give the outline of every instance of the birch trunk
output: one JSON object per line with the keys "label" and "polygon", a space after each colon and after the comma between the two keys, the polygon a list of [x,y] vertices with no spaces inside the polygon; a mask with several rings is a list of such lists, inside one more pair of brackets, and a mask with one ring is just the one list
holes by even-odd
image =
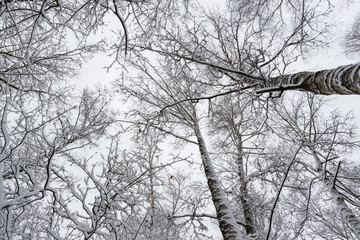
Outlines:
{"label": "birch trunk", "polygon": [[327,185],[330,189],[331,193],[333,197],[342,216],[350,227],[358,239],[360,239],[360,222],[357,218],[357,217],[352,210],[346,203],[344,198],[341,193],[339,193],[332,181],[328,178],[325,178],[324,181],[325,185]]}
{"label": "birch trunk", "polygon": [[254,234],[255,232],[254,223],[251,208],[248,202],[249,196],[248,198],[247,184],[245,180],[245,173],[243,165],[243,156],[242,145],[241,136],[239,136],[240,140],[239,139],[237,149],[238,153],[238,157],[237,161],[238,169],[238,174],[240,182],[240,186],[241,200],[243,211],[245,222],[245,227],[246,233],[247,235]]}
{"label": "birch trunk", "polygon": [[315,93],[316,94],[329,95],[333,95],[337,94],[342,95],[360,95],[360,63],[356,63],[358,64],[353,64],[339,67],[332,69],[313,72],[302,72],[298,73],[279,76],[271,79],[271,87],[263,88],[258,90],[257,93],[262,93],[274,91],[295,90],[301,90]]}
{"label": "birch trunk", "polygon": [[[360,239],[360,221],[349,206],[347,204],[343,196],[336,188],[334,180],[329,179],[329,177],[321,175],[324,173],[324,169],[322,163],[319,158],[317,154],[313,149],[313,156],[315,160],[317,163],[317,171],[321,176],[318,177],[323,178],[323,182],[325,186],[327,186],[336,203],[337,206],[342,216],[358,239]],[[338,169],[340,166],[339,164]]]}
{"label": "birch trunk", "polygon": [[211,192],[213,202],[215,207],[220,229],[225,240],[239,240],[243,239],[240,232],[239,227],[232,213],[231,208],[227,199],[226,199],[224,190],[223,190],[219,180],[213,167],[203,138],[200,129],[197,119],[194,123],[194,128],[197,139],[202,161],[210,192]]}

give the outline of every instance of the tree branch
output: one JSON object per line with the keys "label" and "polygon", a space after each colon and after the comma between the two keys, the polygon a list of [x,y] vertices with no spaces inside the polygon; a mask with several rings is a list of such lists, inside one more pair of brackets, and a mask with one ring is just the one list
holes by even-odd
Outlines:
{"label": "tree branch", "polygon": [[228,68],[217,65],[197,59],[192,56],[192,57],[187,56],[176,53],[172,53],[166,52],[162,50],[156,49],[150,47],[146,47],[137,45],[133,45],[134,48],[139,48],[145,50],[146,50],[157,53],[163,55],[170,56],[174,58],[178,58],[186,60],[210,67],[217,69],[217,70],[236,74],[246,78],[253,81],[257,82],[259,81],[263,82],[266,80],[262,77],[257,76],[249,74],[248,74],[244,72],[233,69]]}
{"label": "tree branch", "polygon": [[172,104],[166,106],[160,110],[160,114],[161,114],[168,108],[170,108],[187,101],[193,102],[195,103],[201,100],[209,100],[222,96],[228,95],[234,93],[243,91],[257,86],[259,84],[257,83],[255,84],[250,85],[240,88],[234,89],[224,92],[208,96],[192,98],[188,98],[186,99],[180,100]]}

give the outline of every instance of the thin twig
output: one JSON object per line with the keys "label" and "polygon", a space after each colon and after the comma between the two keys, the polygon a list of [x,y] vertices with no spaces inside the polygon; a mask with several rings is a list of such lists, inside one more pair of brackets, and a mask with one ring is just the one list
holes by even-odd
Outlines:
{"label": "thin twig", "polygon": [[170,108],[180,104],[184,102],[190,101],[195,103],[201,100],[209,100],[222,96],[228,95],[234,93],[243,91],[257,86],[259,84],[257,83],[255,84],[250,85],[240,88],[234,89],[224,92],[208,96],[192,98],[188,98],[180,100],[172,104],[166,106],[160,110],[160,114],[161,114],[168,108]]}

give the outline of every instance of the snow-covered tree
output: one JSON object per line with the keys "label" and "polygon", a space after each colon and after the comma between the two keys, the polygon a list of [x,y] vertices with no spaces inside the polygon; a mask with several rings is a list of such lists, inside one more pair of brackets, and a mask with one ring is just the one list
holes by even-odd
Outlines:
{"label": "snow-covered tree", "polygon": [[[59,0],[2,0],[0,5],[0,236],[4,239],[200,239],[213,238],[209,226],[217,225],[224,239],[298,239],[322,237],[328,239],[356,239],[360,238],[358,173],[360,169],[350,154],[358,145],[350,116],[335,112],[327,114],[322,100],[314,95],[359,94],[360,65],[338,63],[338,67],[328,70],[290,70],[302,57],[312,55],[312,50],[326,46],[332,40],[328,37],[335,33],[344,39],[343,43],[348,54],[359,53],[358,18],[346,36],[340,36],[332,19],[339,9],[349,6],[351,1],[341,0],[227,1],[213,7],[200,1],[124,0],[75,1]],[[76,90],[70,85],[85,59],[98,52],[114,58],[111,66],[120,66],[122,76],[110,90]],[[124,99],[127,103],[114,114],[110,100],[112,96]],[[288,90],[299,90],[306,93],[293,92],[291,97]]]}

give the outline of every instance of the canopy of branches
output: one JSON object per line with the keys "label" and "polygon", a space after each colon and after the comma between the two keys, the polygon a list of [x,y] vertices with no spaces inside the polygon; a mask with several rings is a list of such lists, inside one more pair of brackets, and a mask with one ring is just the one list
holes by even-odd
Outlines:
{"label": "canopy of branches", "polygon": [[[360,95],[360,63],[355,61],[336,62],[328,69],[303,68],[304,62],[330,46],[345,56],[356,57],[360,51],[360,21],[353,9],[359,8],[359,3],[343,0],[231,0],[223,1],[169,0],[99,0],[95,1],[43,0],[0,0],[0,239],[11,239],[267,239],[360,239],[360,170],[357,152],[360,148],[354,114],[335,110],[323,95]],[[74,81],[86,61],[97,55],[108,56],[109,64],[98,63],[99,68],[115,71],[117,78],[105,82],[105,74],[96,88],[80,88]],[[355,21],[340,23],[339,18],[346,15],[353,16]]]}

